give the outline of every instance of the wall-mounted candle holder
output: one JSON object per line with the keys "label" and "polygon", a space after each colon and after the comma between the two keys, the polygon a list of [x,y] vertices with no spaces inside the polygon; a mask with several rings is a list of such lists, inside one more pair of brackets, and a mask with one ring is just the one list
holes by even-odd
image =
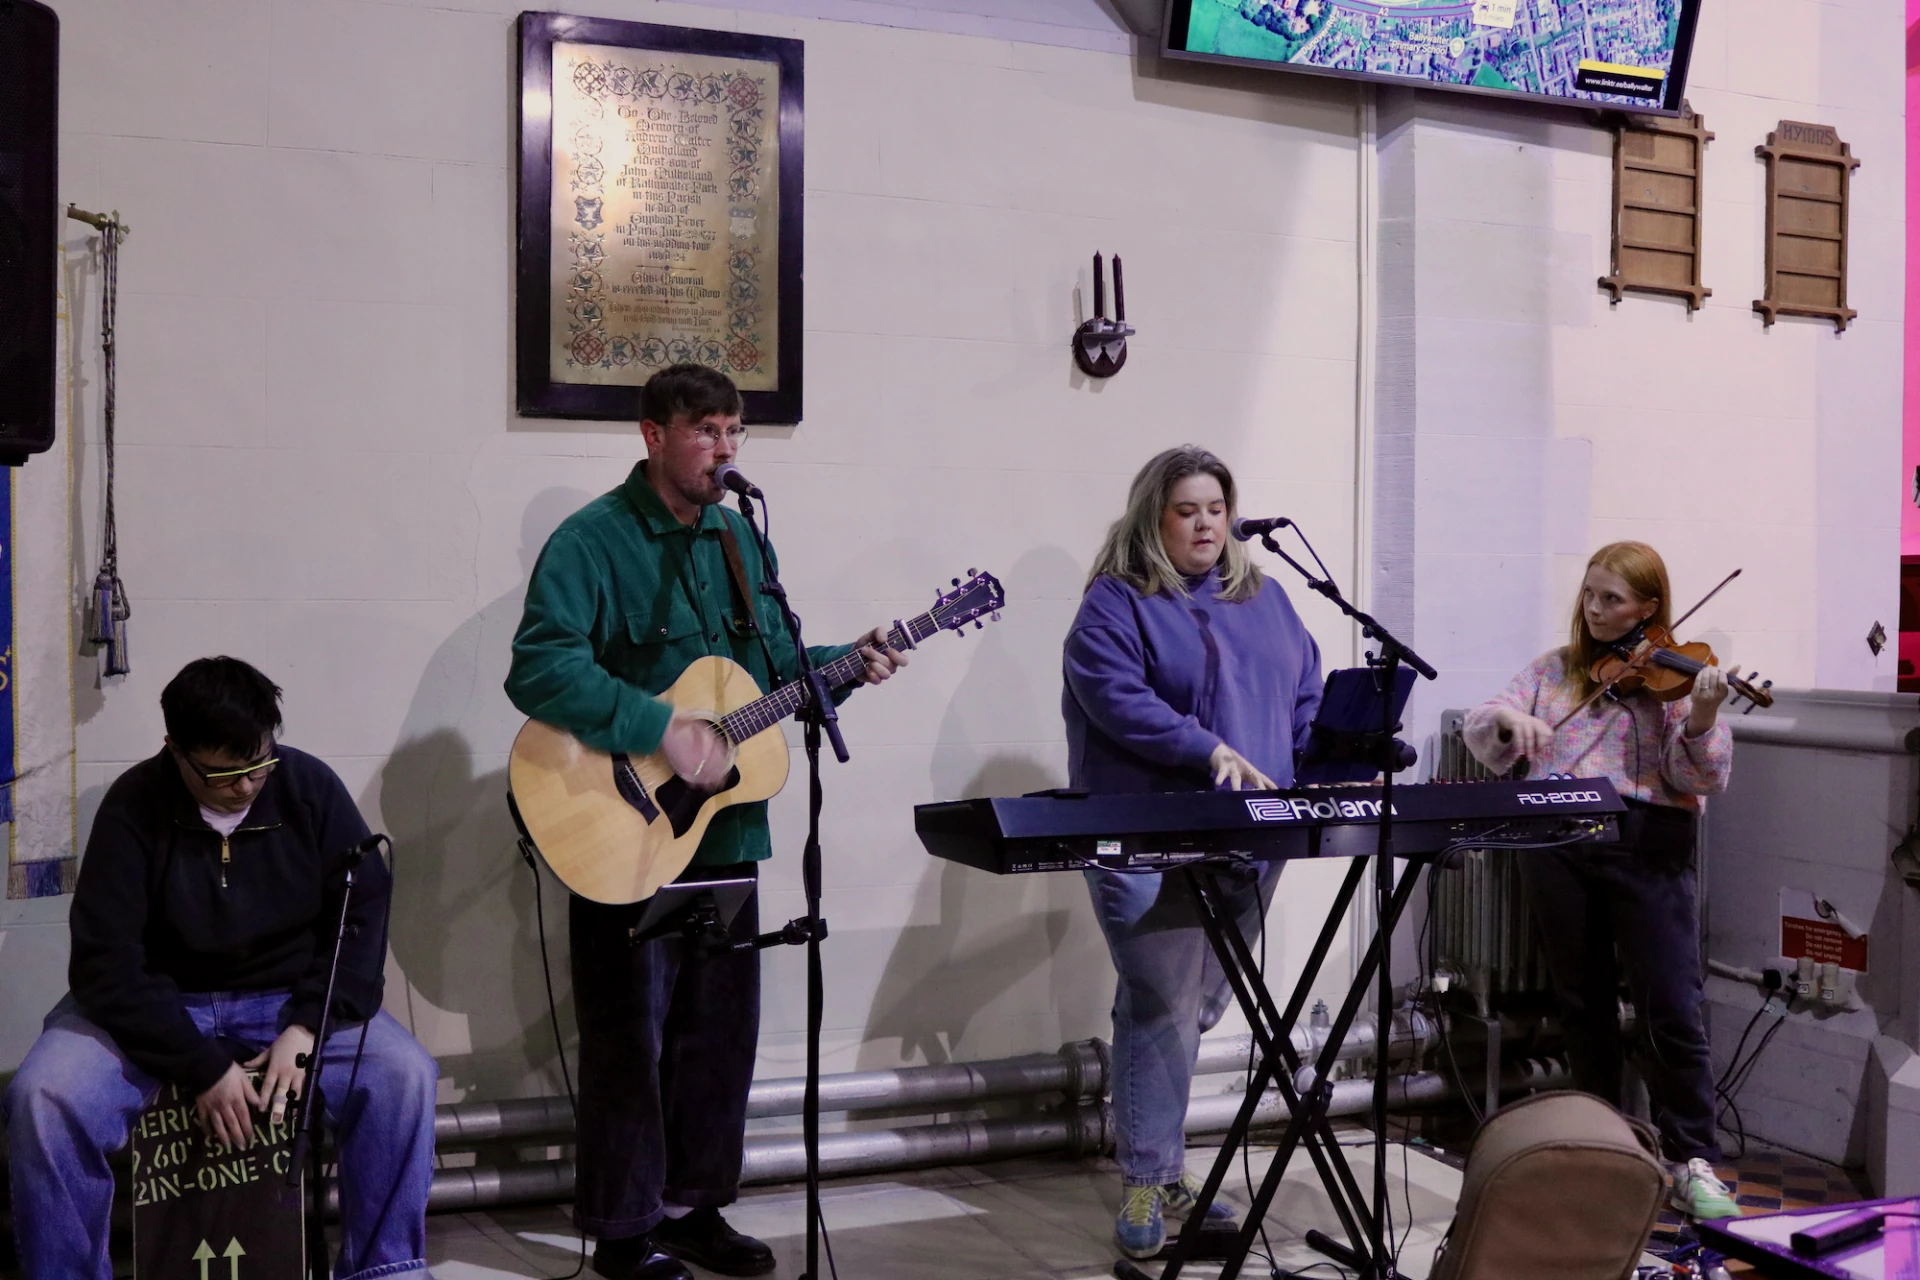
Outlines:
{"label": "wall-mounted candle holder", "polygon": [[1090,377],[1105,378],[1113,376],[1126,363],[1127,338],[1136,332],[1125,321],[1124,292],[1121,260],[1117,254],[1112,261],[1115,317],[1109,321],[1106,314],[1103,262],[1102,255],[1096,251],[1093,260],[1094,318],[1080,325],[1072,338],[1071,347],[1077,366]]}

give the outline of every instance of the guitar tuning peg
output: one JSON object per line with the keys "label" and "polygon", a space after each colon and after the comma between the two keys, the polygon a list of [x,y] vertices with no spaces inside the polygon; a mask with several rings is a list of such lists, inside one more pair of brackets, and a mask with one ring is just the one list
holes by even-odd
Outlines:
{"label": "guitar tuning peg", "polygon": [[1000,612],[996,610],[990,614],[990,620],[999,621],[1001,617]]}
{"label": "guitar tuning peg", "polygon": [[984,622],[976,620],[975,623],[976,630],[980,630],[984,628]]}
{"label": "guitar tuning peg", "polygon": [[978,571],[974,568],[970,567],[966,570],[966,575],[970,578],[976,575]]}
{"label": "guitar tuning peg", "polygon": [[952,585],[956,587],[961,586],[961,579],[957,577],[952,579]]}

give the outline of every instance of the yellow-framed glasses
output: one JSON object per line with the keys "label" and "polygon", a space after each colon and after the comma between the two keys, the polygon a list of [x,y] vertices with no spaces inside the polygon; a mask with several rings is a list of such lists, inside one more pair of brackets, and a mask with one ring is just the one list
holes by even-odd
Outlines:
{"label": "yellow-framed glasses", "polygon": [[245,766],[230,769],[212,770],[205,769],[183,752],[176,750],[176,754],[204,785],[217,789],[225,789],[237,785],[243,780],[251,781],[261,779],[270,774],[279,762],[279,758],[271,754],[271,746],[268,757]]}

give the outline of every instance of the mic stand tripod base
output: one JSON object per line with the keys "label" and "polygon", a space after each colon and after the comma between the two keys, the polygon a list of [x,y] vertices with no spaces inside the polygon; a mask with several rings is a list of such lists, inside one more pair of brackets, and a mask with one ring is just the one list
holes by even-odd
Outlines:
{"label": "mic stand tripod base", "polygon": [[[1338,1265],[1347,1269],[1363,1280],[1374,1280],[1376,1273],[1372,1268],[1364,1266],[1361,1258],[1348,1247],[1318,1231],[1310,1229],[1305,1233],[1304,1240],[1308,1246],[1334,1260]],[[1386,1262],[1384,1280],[1405,1280],[1390,1263]]]}

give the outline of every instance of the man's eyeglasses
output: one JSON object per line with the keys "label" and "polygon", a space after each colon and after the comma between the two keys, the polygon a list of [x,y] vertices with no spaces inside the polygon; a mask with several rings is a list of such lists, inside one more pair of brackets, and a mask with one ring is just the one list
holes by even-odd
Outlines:
{"label": "man's eyeglasses", "polygon": [[715,448],[723,434],[729,443],[737,447],[744,442],[748,435],[748,428],[743,425],[736,425],[723,429],[710,424],[702,424],[690,427],[702,448],[710,449]]}
{"label": "man's eyeglasses", "polygon": [[262,779],[272,772],[279,762],[279,757],[271,755],[271,746],[267,758],[239,768],[212,770],[205,769],[184,753],[176,750],[176,754],[204,785],[217,789],[231,788],[243,781],[254,781]]}

